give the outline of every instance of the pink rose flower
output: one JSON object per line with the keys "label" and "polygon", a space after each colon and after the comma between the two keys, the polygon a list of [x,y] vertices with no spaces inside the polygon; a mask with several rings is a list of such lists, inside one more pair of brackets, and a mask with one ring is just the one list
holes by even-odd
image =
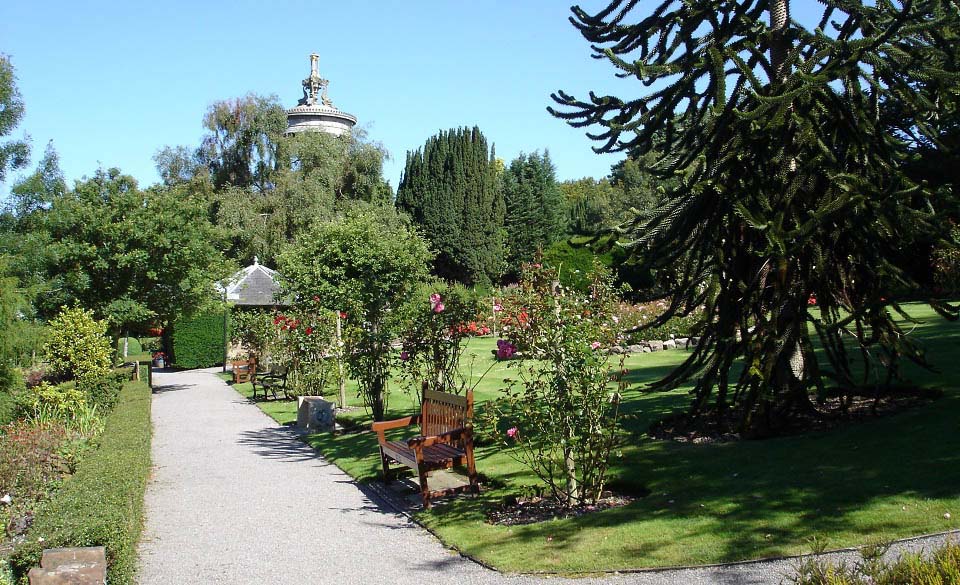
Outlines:
{"label": "pink rose flower", "polygon": [[503,309],[502,305],[499,303],[495,303],[493,306],[493,311],[496,312],[501,312]]}
{"label": "pink rose flower", "polygon": [[436,313],[440,313],[444,311],[445,307],[443,303],[442,302],[438,302],[433,305],[433,312]]}
{"label": "pink rose flower", "polygon": [[434,293],[430,295],[430,303],[434,305],[440,302],[443,298],[438,293]]}
{"label": "pink rose flower", "polygon": [[497,351],[496,355],[498,359],[503,360],[508,359],[513,356],[516,352],[516,348],[513,344],[508,341],[504,340],[497,340]]}
{"label": "pink rose flower", "polygon": [[595,341],[591,343],[590,347],[594,350],[598,349],[601,345],[602,344],[598,341]]}
{"label": "pink rose flower", "polygon": [[516,436],[518,432],[518,428],[516,427],[512,427],[506,431],[507,436],[511,438],[516,438]]}

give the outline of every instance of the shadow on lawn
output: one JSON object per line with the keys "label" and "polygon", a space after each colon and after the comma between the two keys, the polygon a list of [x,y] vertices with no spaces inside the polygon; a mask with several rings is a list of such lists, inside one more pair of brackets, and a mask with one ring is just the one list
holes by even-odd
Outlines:
{"label": "shadow on lawn", "polygon": [[[596,553],[619,566],[663,564],[683,557],[690,563],[743,560],[809,551],[811,537],[822,537],[827,546],[848,545],[958,528],[958,521],[943,519],[944,507],[960,496],[960,453],[955,438],[960,418],[960,393],[955,372],[944,369],[942,375],[911,366],[906,375],[917,385],[946,385],[946,395],[938,401],[900,413],[828,431],[781,438],[713,445],[696,445],[649,441],[643,435],[650,423],[689,405],[689,396],[682,390],[666,393],[629,392],[623,407],[626,428],[632,433],[622,459],[614,459],[610,472],[612,482],[649,488],[652,494],[624,507],[569,519],[509,528],[489,526],[468,531],[496,531],[496,538],[468,536],[450,538],[467,543],[466,553],[488,559],[504,558],[504,550],[524,551],[512,564],[544,567],[555,551],[559,563],[586,550],[599,550],[587,541],[609,537],[618,543]],[[426,524],[453,534],[469,524],[484,521],[487,509],[513,490],[495,490],[476,500],[459,499],[422,516]],[[960,352],[960,328],[943,322],[924,326],[928,356],[935,367],[947,368]],[[497,453],[491,450],[478,455],[478,467],[487,473]],[[653,368],[630,374],[646,382],[670,368]],[[516,486],[525,471],[512,470],[496,477]]]}

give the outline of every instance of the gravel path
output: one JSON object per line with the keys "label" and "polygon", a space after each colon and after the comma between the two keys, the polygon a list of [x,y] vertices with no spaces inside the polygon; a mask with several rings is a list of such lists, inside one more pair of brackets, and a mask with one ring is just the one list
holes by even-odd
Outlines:
{"label": "gravel path", "polygon": [[[214,375],[217,369],[171,373],[156,373],[153,407],[153,473],[146,495],[146,526],[140,546],[140,584],[145,585],[230,583],[235,584],[386,583],[547,584],[776,584],[789,572],[794,561],[777,561],[730,566],[609,575],[597,578],[565,579],[499,574],[447,550],[431,535],[385,505],[271,419]],[[902,546],[915,548],[932,542],[923,539]]]}

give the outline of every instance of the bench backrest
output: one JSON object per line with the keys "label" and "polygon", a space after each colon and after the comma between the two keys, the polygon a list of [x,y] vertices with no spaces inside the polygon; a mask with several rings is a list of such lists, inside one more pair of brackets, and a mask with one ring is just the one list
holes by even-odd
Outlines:
{"label": "bench backrest", "polygon": [[468,390],[464,396],[424,389],[421,408],[421,433],[425,436],[435,436],[456,429],[464,427],[472,418],[473,412],[473,390]]}

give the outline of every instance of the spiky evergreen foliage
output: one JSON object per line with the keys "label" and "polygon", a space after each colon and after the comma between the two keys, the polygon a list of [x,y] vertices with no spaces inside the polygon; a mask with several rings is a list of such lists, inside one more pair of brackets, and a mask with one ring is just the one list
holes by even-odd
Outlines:
{"label": "spiky evergreen foliage", "polygon": [[396,206],[410,214],[437,252],[433,270],[440,277],[470,285],[488,283],[500,276],[503,264],[502,259],[504,206],[503,197],[496,171],[494,154],[480,130],[476,127],[444,130],[427,140],[423,148],[408,154],[397,194]]}
{"label": "spiky evergreen foliage", "polygon": [[531,154],[521,154],[506,167],[503,177],[504,200],[506,211],[504,222],[509,270],[518,276],[522,263],[531,261],[538,250],[545,248],[562,236],[565,226],[563,193],[556,181],[554,166],[546,150],[542,155],[538,151]]}
{"label": "spiky evergreen foliage", "polygon": [[[958,0],[850,2],[827,0],[818,26],[812,31],[789,18],[789,0],[689,1],[665,0],[648,16],[631,20],[637,0],[615,0],[594,16],[574,6],[571,21],[592,44],[595,58],[610,60],[622,77],[633,77],[656,89],[636,100],[591,94],[586,102],[560,91],[552,97],[562,108],[551,112],[576,127],[599,127],[597,152],[631,150],[643,156],[655,146],[664,154],[649,168],[660,176],[682,178],[659,207],[623,226],[620,238],[658,266],[682,266],[669,290],[670,306],[661,321],[705,305],[701,344],[682,365],[657,385],[663,389],[695,378],[693,414],[703,413],[713,399],[716,413],[736,407],[741,430],[761,430],[811,408],[811,391],[823,392],[826,376],[845,388],[888,381],[902,356],[924,364],[923,352],[891,317],[900,307],[886,296],[891,290],[912,287],[904,251],[917,238],[940,230],[929,189],[912,181],[901,168],[912,153],[901,137],[886,131],[878,112],[885,101],[916,114],[913,132],[933,138],[925,113],[936,106],[926,94],[912,91],[912,83],[922,79],[955,89],[959,85],[956,63],[949,56],[958,21]],[[825,350],[825,365],[815,354],[811,336],[818,336]],[[807,305],[812,296],[817,299],[817,311]]]}

